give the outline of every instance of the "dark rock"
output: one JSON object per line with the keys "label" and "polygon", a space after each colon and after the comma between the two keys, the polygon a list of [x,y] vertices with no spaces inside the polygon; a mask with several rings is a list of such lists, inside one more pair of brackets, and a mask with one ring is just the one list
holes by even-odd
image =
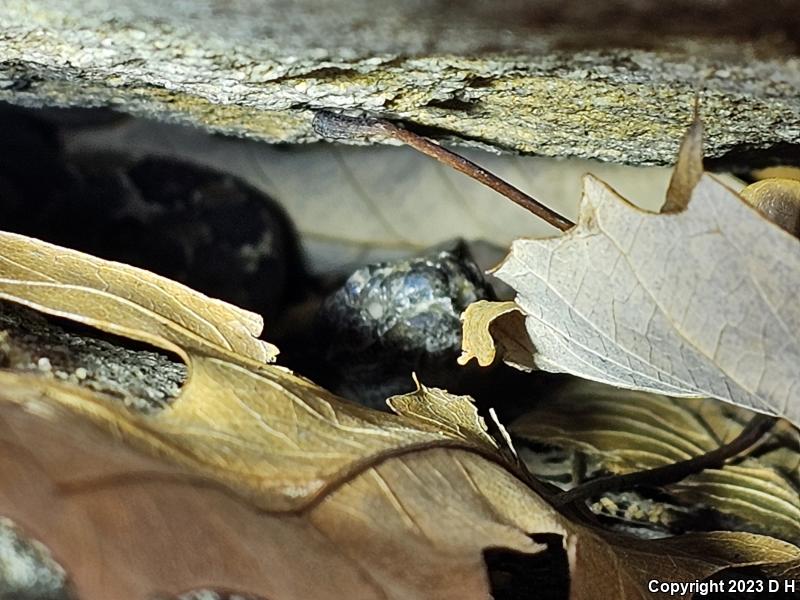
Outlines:
{"label": "dark rock", "polygon": [[0,110],[0,126],[8,135],[9,143],[0,148],[0,192],[4,198],[0,227],[106,258],[141,267],[181,282],[203,292],[265,315],[269,319],[277,314],[292,293],[299,293],[304,278],[296,237],[288,218],[277,204],[237,178],[196,165],[158,157],[130,160],[123,156],[94,156],[69,160],[61,154],[57,129],[34,114],[7,108]]}
{"label": "dark rock", "polygon": [[452,250],[438,250],[424,257],[366,266],[353,273],[341,288],[326,299],[318,315],[324,359],[333,374],[327,383],[339,394],[375,407],[385,407],[384,401],[388,396],[413,390],[412,372],[417,372],[426,382],[444,386],[459,373],[456,359],[460,352],[461,332],[460,315],[469,303],[491,297],[491,291],[462,243]]}

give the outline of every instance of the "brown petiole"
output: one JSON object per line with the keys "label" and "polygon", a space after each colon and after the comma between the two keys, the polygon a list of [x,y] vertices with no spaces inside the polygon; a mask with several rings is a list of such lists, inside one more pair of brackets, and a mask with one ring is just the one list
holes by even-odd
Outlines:
{"label": "brown petiole", "polygon": [[771,429],[778,419],[764,414],[757,414],[747,423],[738,436],[728,443],[708,453],[683,461],[651,469],[618,476],[603,477],[593,480],[557,495],[552,499],[556,506],[562,506],[602,495],[609,492],[616,492],[644,486],[662,486],[678,482],[691,475],[707,469],[722,467],[726,461],[751,447],[757,442]]}
{"label": "brown petiole", "polygon": [[441,162],[495,190],[509,199],[564,232],[575,224],[497,176],[469,160],[445,148],[433,141],[402,128],[386,120],[368,117],[352,117],[328,111],[318,111],[313,119],[313,127],[316,133],[327,139],[354,139],[370,136],[379,135],[395,139]]}

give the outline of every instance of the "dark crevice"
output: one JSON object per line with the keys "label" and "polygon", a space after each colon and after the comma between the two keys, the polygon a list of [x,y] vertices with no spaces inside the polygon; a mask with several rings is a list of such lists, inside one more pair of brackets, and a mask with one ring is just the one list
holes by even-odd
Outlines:
{"label": "dark crevice", "polygon": [[496,77],[488,77],[476,76],[469,79],[468,83],[468,87],[475,89],[482,89],[490,87],[496,81]]}
{"label": "dark crevice", "polygon": [[476,100],[466,100],[454,97],[453,98],[443,99],[435,99],[427,102],[425,106],[429,108],[437,108],[452,111],[469,113],[479,106],[480,101]]}
{"label": "dark crevice", "polygon": [[286,79],[294,79],[309,80],[313,79],[318,80],[337,80],[342,77],[353,76],[358,76],[359,72],[352,68],[332,67],[334,66],[318,68],[292,77],[286,77]]}
{"label": "dark crevice", "polygon": [[488,140],[479,136],[474,136],[441,127],[400,120],[393,120],[394,123],[401,125],[406,129],[422,136],[433,139],[443,144],[465,142],[472,142],[501,152],[513,154],[520,154],[515,149],[492,140]]}
{"label": "dark crevice", "polygon": [[567,600],[569,596],[569,566],[566,552],[563,547],[563,538],[556,534],[538,534],[531,536],[534,541],[547,546],[546,550],[536,554],[527,554],[500,548],[488,549],[484,551],[484,558],[489,574],[492,598],[498,600]]}
{"label": "dark crevice", "polygon": [[735,146],[718,157],[704,159],[704,165],[706,169],[715,172],[731,172],[740,176],[746,180],[751,180],[750,174],[754,170],[774,166],[800,166],[800,143],[780,143],[765,148],[761,148],[743,145]]}

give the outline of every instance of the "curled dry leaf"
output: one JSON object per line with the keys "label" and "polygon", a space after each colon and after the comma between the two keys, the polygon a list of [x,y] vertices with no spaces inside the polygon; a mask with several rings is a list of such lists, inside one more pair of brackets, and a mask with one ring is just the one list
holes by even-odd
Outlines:
{"label": "curled dry leaf", "polygon": [[459,364],[465,365],[471,358],[476,358],[480,366],[489,366],[494,362],[498,352],[505,361],[523,370],[530,370],[534,367],[531,358],[534,349],[527,336],[520,336],[518,332],[524,328],[524,315],[516,302],[496,302],[480,300],[469,305],[462,315],[462,322],[469,323],[469,327],[464,327],[462,342],[462,353],[458,360]]}
{"label": "curled dry leaf", "polygon": [[[0,371],[0,500],[0,513],[9,516],[25,531],[49,546],[69,574],[73,588],[83,600],[106,598],[136,599],[197,588],[224,588],[272,599],[484,599],[490,591],[481,552],[489,546],[528,552],[542,549],[527,534],[554,533],[563,536],[571,565],[572,599],[647,597],[647,579],[700,579],[732,564],[783,563],[800,559],[800,549],[784,542],[747,534],[725,534],[643,543],[611,536],[558,514],[510,465],[468,399],[425,388],[391,401],[399,415],[386,415],[348,404],[290,372],[231,350],[232,341],[198,333],[198,321],[209,321],[199,310],[178,312],[174,321],[147,292],[162,283],[147,272],[130,270],[130,282],[111,292],[106,281],[117,265],[16,236],[0,235],[0,294],[3,298],[180,353],[190,368],[189,380],[173,404],[150,416],[135,415],[93,391],[29,374]],[[69,264],[85,273],[65,272],[61,256],[77,259]],[[125,291],[128,284],[141,291],[138,296]],[[239,331],[232,322],[225,331]]]}
{"label": "curled dry leaf", "polygon": [[696,103],[694,118],[681,143],[675,167],[672,174],[666,196],[666,200],[661,209],[662,213],[678,212],[685,209],[690,200],[692,191],[700,180],[703,174],[703,149],[704,127],[702,121],[699,117],[699,107]]}
{"label": "curled dry leaf", "polygon": [[769,178],[754,183],[744,188],[740,193],[743,198],[762,212],[772,221],[788,232],[800,237],[800,180],[784,178]]}
{"label": "curled dry leaf", "polygon": [[437,388],[429,388],[419,383],[415,374],[414,379],[417,385],[417,391],[406,394],[395,396],[386,401],[397,414],[401,414],[425,427],[431,426],[448,432],[456,439],[471,440],[475,447],[482,447],[500,449],[497,442],[489,433],[484,421],[479,415],[476,407],[469,396],[455,396]]}
{"label": "curled dry leaf", "polygon": [[752,171],[751,176],[757,181],[739,192],[749,203],[758,208],[772,220],[794,235],[800,237],[800,167],[786,165],[768,167]]}
{"label": "curled dry leaf", "polygon": [[[521,438],[564,448],[578,450],[587,456],[590,470],[619,474],[645,470],[689,459],[710,451],[730,441],[740,432],[751,413],[712,400],[674,399],[659,395],[623,390],[584,381],[575,382],[560,389],[512,424],[511,430]],[[752,531],[776,536],[796,543],[800,542],[800,434],[783,421],[770,435],[765,444],[771,449],[728,465],[723,469],[707,469],[668,487],[668,491],[680,503],[705,505],[736,517]]]}
{"label": "curled dry leaf", "polygon": [[[517,291],[516,302],[526,315],[526,330],[535,347],[533,362],[543,370],[568,373],[613,385],[676,396],[712,397],[800,423],[800,384],[796,370],[800,360],[800,304],[796,300],[800,271],[800,241],[760,215],[737,195],[710,175],[704,175],[692,193],[692,200],[684,211],[673,214],[652,214],[637,209],[596,178],[587,175],[578,226],[557,239],[519,240],[494,274]],[[474,326],[467,320],[465,331]]]}

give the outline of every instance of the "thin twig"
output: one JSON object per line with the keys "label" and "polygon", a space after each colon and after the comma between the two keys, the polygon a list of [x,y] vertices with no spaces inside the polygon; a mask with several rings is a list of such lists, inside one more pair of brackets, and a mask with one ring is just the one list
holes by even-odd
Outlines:
{"label": "thin twig", "polygon": [[610,492],[616,492],[643,486],[662,486],[678,482],[691,475],[706,469],[722,467],[727,459],[731,458],[750,448],[770,430],[778,419],[769,415],[757,414],[747,423],[738,436],[728,443],[712,451],[693,458],[668,465],[647,470],[618,476],[609,476],[596,479],[559,494],[553,500],[557,506],[561,506],[601,495]]}
{"label": "thin twig", "polygon": [[560,230],[564,231],[573,227],[574,223],[492,173],[469,160],[445,148],[433,141],[402,128],[386,120],[362,117],[351,117],[327,111],[318,111],[314,118],[313,127],[319,135],[328,139],[348,139],[361,138],[374,135],[382,135],[402,142],[423,153],[488,186]]}

